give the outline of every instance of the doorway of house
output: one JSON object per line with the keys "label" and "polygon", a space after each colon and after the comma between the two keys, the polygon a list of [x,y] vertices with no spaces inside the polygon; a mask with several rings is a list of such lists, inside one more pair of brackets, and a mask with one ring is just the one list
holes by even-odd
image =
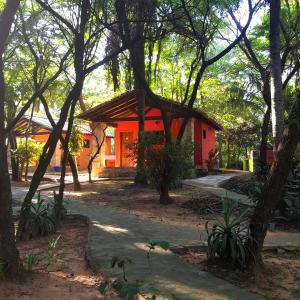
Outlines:
{"label": "doorway of house", "polygon": [[129,149],[129,145],[133,143],[133,132],[121,132],[120,134],[121,150],[121,154],[120,152],[121,158],[120,163],[121,161],[121,167],[133,167],[133,160],[131,156],[132,155],[132,151]]}

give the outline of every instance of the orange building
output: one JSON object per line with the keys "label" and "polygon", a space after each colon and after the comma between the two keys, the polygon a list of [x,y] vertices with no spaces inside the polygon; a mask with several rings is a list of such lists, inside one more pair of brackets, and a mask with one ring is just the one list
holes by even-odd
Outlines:
{"label": "orange building", "polygon": [[[131,91],[122,94],[79,115],[78,118],[89,121],[91,125],[82,125],[78,126],[83,136],[83,143],[79,155],[75,157],[77,163],[78,169],[86,171],[91,155],[97,151],[97,145],[102,144],[101,148],[93,163],[93,176],[122,176],[127,173],[130,168],[134,171],[135,163],[131,155],[129,145],[136,142],[138,138],[139,126],[138,117],[139,101],[135,91]],[[194,166],[206,169],[210,151],[215,151],[216,147],[216,131],[221,130],[221,126],[214,120],[210,118],[203,112],[199,110],[193,109],[189,111],[187,107],[176,102],[162,98],[158,102],[146,97],[144,108],[144,125],[145,131],[153,131],[164,136],[164,128],[161,114],[159,106],[163,105],[168,114],[173,116],[171,128],[171,135],[175,139],[180,129],[183,118],[185,114],[189,113],[191,117],[186,127],[184,134],[184,138],[194,143],[195,147],[193,161],[194,159]],[[18,137],[20,138],[24,137],[24,128],[28,128],[28,122],[30,122],[30,130],[28,136],[39,143],[45,143],[48,139],[52,127],[48,119],[34,116],[30,121],[30,117],[24,116],[17,125],[15,130]],[[60,171],[60,169],[63,152],[60,142],[58,142],[48,170]],[[67,131],[66,125],[63,129],[63,134]]]}
{"label": "orange building", "polygon": [[[99,105],[79,115],[78,118],[92,122],[94,128],[100,128],[97,132],[98,140],[106,139],[104,145],[93,165],[93,170],[94,176],[105,176],[105,174],[109,174],[108,169],[116,168],[121,169],[131,168],[135,166],[133,161],[130,157],[129,145],[137,141],[138,137],[139,126],[138,117],[139,103],[136,91],[129,91],[109,101]],[[144,123],[145,131],[155,131],[164,136],[164,128],[161,113],[159,109],[160,105],[164,106],[168,114],[174,117],[171,127],[171,135],[175,139],[179,131],[183,117],[186,113],[190,113],[191,118],[186,127],[184,137],[195,143],[194,160],[195,167],[207,168],[207,161],[209,158],[209,152],[216,150],[216,131],[221,130],[221,126],[215,121],[199,110],[193,109],[190,112],[187,107],[177,102],[161,98],[159,103],[146,96],[144,108]],[[111,132],[110,136],[107,136],[107,132]]]}
{"label": "orange building", "polygon": [[[24,139],[26,135],[31,139],[36,141],[37,143],[44,144],[46,143],[52,130],[52,126],[47,118],[34,116],[31,118],[28,116],[23,116],[17,124],[15,128],[15,133],[18,139]],[[82,135],[83,143],[79,155],[74,157],[77,164],[78,170],[87,170],[89,158],[92,152],[92,139],[93,141],[92,131],[89,125],[79,125],[78,128]],[[56,148],[55,152],[53,156],[49,165],[49,171],[60,171],[63,152],[62,147],[60,142],[58,142]],[[65,125],[63,129],[63,137],[67,130],[67,125]]]}

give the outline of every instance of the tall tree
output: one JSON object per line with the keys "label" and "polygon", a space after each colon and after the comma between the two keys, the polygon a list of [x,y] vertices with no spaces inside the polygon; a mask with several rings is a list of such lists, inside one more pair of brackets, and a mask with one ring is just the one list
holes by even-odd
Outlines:
{"label": "tall tree", "polygon": [[[62,31],[67,43],[73,51],[72,56],[72,64],[75,76],[70,89],[61,108],[59,120],[53,128],[45,145],[37,168],[33,175],[30,187],[23,201],[18,228],[18,237],[22,238],[26,236],[26,222],[28,221],[32,199],[46,171],[56,147],[57,142],[61,137],[63,127],[68,117],[69,112],[78,102],[86,76],[126,49],[124,45],[120,46],[119,48],[108,54],[102,59],[95,62],[96,58],[95,51],[98,45],[101,40],[101,36],[107,27],[112,25],[102,22],[105,17],[105,12],[102,13],[102,5],[99,6],[97,1],[83,0],[77,3],[71,1],[66,5],[65,3],[45,2],[41,0],[36,0],[44,11],[51,15],[57,24],[58,28]],[[64,15],[58,13],[57,9],[69,12]],[[70,116],[72,120],[75,116]]]}
{"label": "tall tree", "polygon": [[11,0],[6,2],[3,10],[0,16],[0,29],[1,27],[0,36],[0,137],[1,135],[0,144],[0,259],[4,261],[7,265],[7,273],[11,276],[15,276],[19,274],[21,270],[21,265],[18,251],[16,246],[15,239],[14,225],[12,217],[12,197],[10,181],[7,162],[7,152],[6,141],[4,108],[5,104],[5,81],[3,69],[4,68],[3,61],[3,57],[9,33],[14,21],[15,16],[20,3],[18,0]]}
{"label": "tall tree", "polygon": [[[250,24],[254,12],[258,4],[253,5],[251,0],[248,1],[249,15],[241,33],[237,38],[221,51],[217,53],[210,51],[216,37],[221,21],[220,15],[228,3],[217,4],[215,5],[208,1],[192,1],[180,0],[180,5],[167,3],[171,6],[166,11],[177,11],[168,18],[174,32],[188,38],[189,43],[194,43],[196,51],[190,70],[189,80],[186,89],[185,98],[182,104],[186,104],[189,112],[191,111],[197,98],[199,87],[204,74],[207,69],[231,51],[241,40]],[[136,75],[139,76],[139,80],[143,87],[149,97],[156,102],[161,112],[165,134],[165,143],[170,145],[172,143],[171,130],[171,126],[174,116],[170,116],[160,101],[160,97],[155,94],[151,89],[145,78],[138,70],[137,66],[133,64],[133,68],[136,69]],[[124,44],[129,45],[132,41],[132,37],[130,33],[130,22],[128,18],[128,11],[124,0],[116,0],[116,8],[120,29],[120,34]],[[164,161],[164,180],[161,180],[161,185],[159,189],[160,195],[160,201],[163,205],[173,202],[169,195],[169,184],[168,175],[172,166],[169,161]],[[186,113],[183,117],[182,123],[177,137],[178,143],[182,140],[187,124],[190,118],[190,113]],[[132,51],[130,46],[128,50]]]}
{"label": "tall tree", "polygon": [[268,228],[274,210],[281,199],[281,192],[289,174],[293,156],[296,148],[300,140],[300,92],[298,86],[294,104],[289,116],[288,123],[283,132],[281,140],[279,136],[281,128],[277,120],[281,120],[283,112],[281,106],[283,101],[282,97],[281,68],[277,68],[280,64],[280,56],[278,56],[278,45],[280,48],[280,32],[278,29],[280,25],[280,0],[270,0],[270,34],[270,53],[270,57],[272,68],[272,78],[271,82],[272,100],[273,104],[272,106],[273,114],[272,122],[274,121],[276,125],[273,131],[275,141],[279,141],[273,163],[267,179],[264,185],[258,202],[256,206],[252,217],[250,226],[251,234],[251,238],[249,242],[255,262],[262,263],[261,253]]}
{"label": "tall tree", "polygon": [[[269,57],[265,54],[268,46],[268,41],[267,37],[270,26],[268,26],[269,16],[265,15],[262,20],[262,23],[255,26],[254,29],[247,34],[239,45],[242,51],[250,63],[250,65],[246,65],[247,68],[253,68],[258,74],[258,87],[261,91],[266,107],[261,130],[260,158],[261,164],[261,171],[266,170],[266,155],[268,140],[270,119],[271,115],[271,97],[270,78],[271,80]],[[280,51],[280,62],[281,72],[286,75],[283,85],[283,91],[287,86],[300,66],[298,57],[295,53],[299,45],[300,19],[300,10],[295,0],[291,2],[286,0],[282,4],[282,13],[280,23],[280,37],[282,41],[279,50],[275,48],[277,52]],[[276,126],[273,126],[273,131],[275,136],[275,127],[283,127],[283,117],[280,117],[280,120],[275,119]],[[240,22],[231,14],[233,20],[237,28],[240,30],[242,29]],[[279,105],[278,109],[286,108],[282,101]],[[273,54],[279,60],[278,53]],[[274,45],[278,48],[278,41]],[[271,26],[273,31],[276,29]],[[272,52],[274,48],[272,44]],[[275,108],[277,109],[277,104]],[[275,137],[274,142],[275,145]]]}
{"label": "tall tree", "polygon": [[272,111],[271,109],[272,121],[272,129],[273,141],[275,153],[280,141],[281,141],[283,135],[284,123],[284,101],[282,87],[281,67],[280,44],[280,20],[281,0],[270,0],[270,76],[271,98],[271,103]]}

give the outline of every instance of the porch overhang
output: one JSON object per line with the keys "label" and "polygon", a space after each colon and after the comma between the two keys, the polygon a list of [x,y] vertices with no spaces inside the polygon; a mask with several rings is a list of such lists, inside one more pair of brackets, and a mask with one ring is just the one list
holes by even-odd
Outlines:
{"label": "porch overhang", "polygon": [[[138,101],[137,92],[133,90],[133,91],[126,92],[116,97],[109,101],[103,103],[77,116],[78,118],[94,122],[103,122],[111,124],[122,122],[138,121]],[[190,117],[198,119],[205,122],[216,130],[222,130],[222,126],[214,120],[210,118],[202,111],[195,109],[189,109],[186,105],[161,97],[160,98],[159,103],[146,96],[145,103],[145,109],[144,113],[145,117],[145,121],[150,120],[160,120],[162,119],[160,115],[155,116],[147,114],[154,108],[159,109],[162,105],[168,113],[174,118],[182,118],[188,114]]]}

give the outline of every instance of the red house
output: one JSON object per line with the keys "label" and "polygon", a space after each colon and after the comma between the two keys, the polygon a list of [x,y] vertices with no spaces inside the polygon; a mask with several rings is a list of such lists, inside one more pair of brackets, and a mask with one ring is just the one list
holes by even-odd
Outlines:
{"label": "red house", "polygon": [[[130,156],[130,151],[127,145],[137,141],[139,127],[138,116],[139,103],[136,91],[131,91],[122,94],[83,113],[77,117],[92,122],[92,127],[99,130],[95,130],[99,141],[105,140],[98,156],[93,165],[93,170],[94,176],[102,176],[107,173],[108,169],[115,168],[121,169],[123,168],[134,167],[134,163]],[[194,109],[189,112],[187,107],[177,102],[160,97],[160,104],[147,96],[145,100],[144,112],[145,124],[144,122],[145,131],[158,131],[164,134],[164,128],[159,105],[163,105],[168,113],[174,116],[171,128],[171,133],[175,140],[179,131],[182,120],[186,113],[190,113],[191,118],[185,130],[184,137],[195,143],[194,163],[195,167],[207,168],[207,162],[210,150],[215,151],[216,147],[216,131],[222,129],[220,125],[214,120],[210,118],[202,111]]]}

